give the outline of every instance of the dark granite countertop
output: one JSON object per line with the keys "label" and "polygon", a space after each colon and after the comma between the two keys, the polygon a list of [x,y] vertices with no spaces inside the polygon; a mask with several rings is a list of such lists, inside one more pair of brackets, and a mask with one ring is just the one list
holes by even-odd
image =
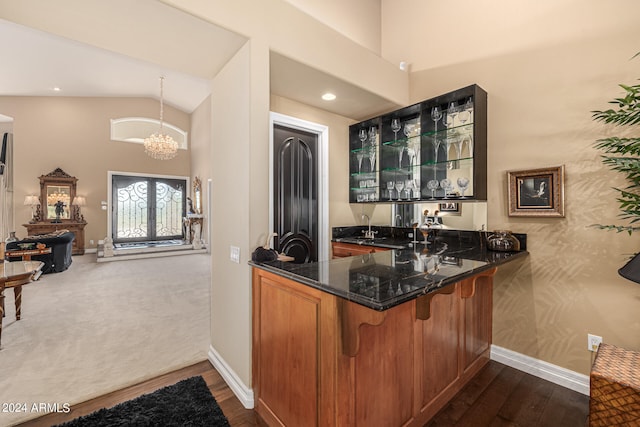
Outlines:
{"label": "dark granite countertop", "polygon": [[[275,261],[262,263],[249,262],[254,266],[360,304],[375,310],[382,311],[416,298],[420,295],[435,291],[463,279],[485,271],[502,264],[527,255],[526,249],[519,252],[495,252],[487,250],[484,244],[484,237],[478,232],[447,230],[438,230],[437,234],[427,246],[422,243],[414,244],[403,234],[413,229],[396,229],[388,236],[378,233],[379,237],[389,237],[380,242],[392,242],[401,248],[369,254],[304,264]],[[334,228],[334,240],[348,238],[346,234],[337,236]],[[526,242],[526,235],[516,235],[522,241]]]}

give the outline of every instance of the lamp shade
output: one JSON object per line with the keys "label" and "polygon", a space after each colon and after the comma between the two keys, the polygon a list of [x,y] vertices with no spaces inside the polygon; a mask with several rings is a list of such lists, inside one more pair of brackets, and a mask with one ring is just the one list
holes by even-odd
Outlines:
{"label": "lamp shade", "polygon": [[86,200],[84,196],[76,196],[73,200],[72,205],[83,207],[81,206],[86,206]]}
{"label": "lamp shade", "polygon": [[619,275],[627,279],[640,284],[640,254],[636,254],[631,260],[627,262],[627,264],[618,270]]}
{"label": "lamp shade", "polygon": [[33,195],[27,195],[26,197],[25,195],[24,204],[26,206],[35,206],[39,204],[40,204],[39,199],[37,196]]}

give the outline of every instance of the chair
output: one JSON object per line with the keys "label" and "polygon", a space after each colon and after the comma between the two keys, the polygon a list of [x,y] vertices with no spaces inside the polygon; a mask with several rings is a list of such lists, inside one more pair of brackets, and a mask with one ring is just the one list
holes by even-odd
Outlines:
{"label": "chair", "polygon": [[[32,260],[42,261],[44,265],[41,272],[45,274],[64,271],[68,269],[72,262],[72,251],[73,241],[75,237],[74,233],[66,231],[43,235],[38,235],[28,236],[22,240],[14,242],[7,243],[5,251],[21,249],[20,245],[26,243],[43,244],[52,249],[51,254],[37,255],[32,256]],[[6,257],[10,261],[17,261],[21,259],[20,257]]]}

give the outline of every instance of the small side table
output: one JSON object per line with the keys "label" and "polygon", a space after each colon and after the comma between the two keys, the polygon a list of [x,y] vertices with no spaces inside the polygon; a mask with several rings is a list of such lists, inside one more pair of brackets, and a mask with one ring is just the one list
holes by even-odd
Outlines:
{"label": "small side table", "polygon": [[13,287],[15,295],[16,315],[16,320],[20,320],[21,304],[21,294],[22,286],[27,284],[37,279],[40,275],[44,263],[37,261],[17,261],[15,262],[8,262],[0,263],[0,339],[2,332],[2,323],[4,315],[4,289]]}
{"label": "small side table", "polygon": [[51,254],[53,248],[47,247],[49,248],[39,249],[15,250],[11,250],[5,251],[5,259],[11,257],[21,257],[23,261],[31,261],[31,256],[36,255]]}

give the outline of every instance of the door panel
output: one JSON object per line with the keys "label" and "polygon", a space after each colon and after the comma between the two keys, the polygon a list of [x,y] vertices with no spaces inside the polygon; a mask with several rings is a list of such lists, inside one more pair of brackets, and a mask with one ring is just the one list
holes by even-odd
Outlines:
{"label": "door panel", "polygon": [[184,237],[182,224],[186,209],[185,180],[164,178],[155,178],[140,176],[113,175],[112,180],[113,215],[112,222],[112,238],[115,243],[120,242],[154,241],[160,239],[180,239]]}
{"label": "door panel", "polygon": [[275,249],[285,254],[294,257],[297,263],[317,261],[318,216],[317,153],[317,138],[315,134],[285,127],[280,125],[274,125],[274,222],[273,227],[278,236]]}

